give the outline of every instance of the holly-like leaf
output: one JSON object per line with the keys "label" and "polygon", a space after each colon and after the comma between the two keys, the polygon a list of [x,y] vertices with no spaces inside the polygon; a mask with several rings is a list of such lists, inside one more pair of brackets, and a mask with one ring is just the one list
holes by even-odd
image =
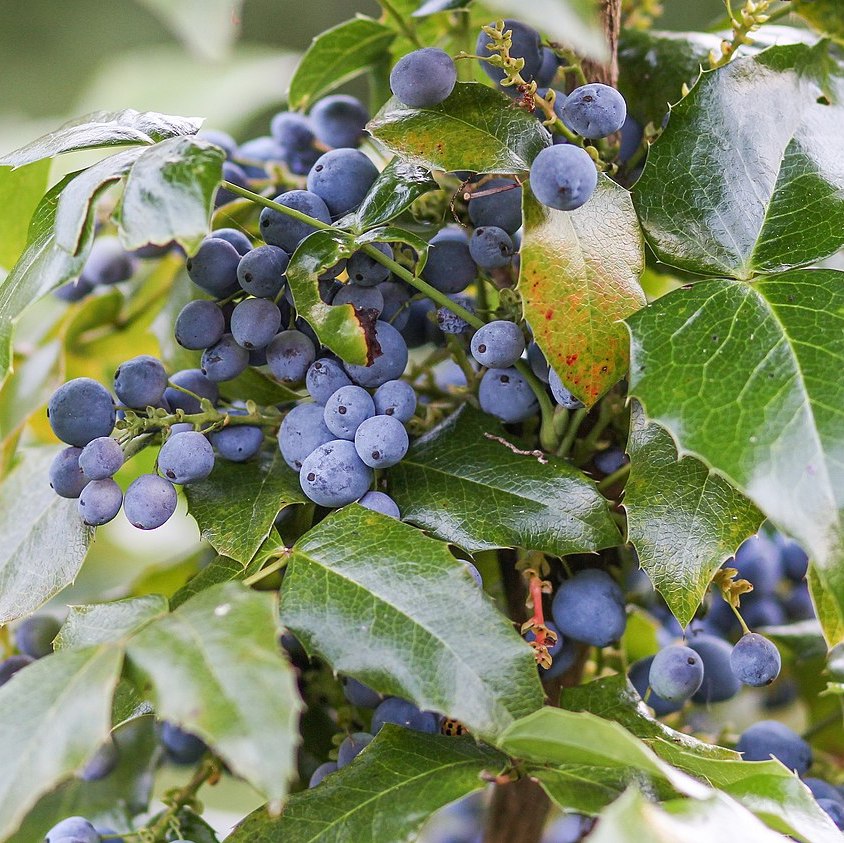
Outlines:
{"label": "holly-like leaf", "polygon": [[170,598],[170,605],[174,610],[192,597],[212,586],[241,579],[248,575],[255,564],[255,560],[245,568],[240,562],[225,556],[218,555],[204,567]]}
{"label": "holly-like leaf", "polygon": [[122,665],[122,652],[114,647],[97,647],[56,653],[36,661],[20,671],[0,689],[0,742],[6,753],[0,773],[0,839],[6,840],[41,796],[80,769],[108,737],[111,729],[111,703]]}
{"label": "holly-like leaf", "polygon": [[407,455],[389,474],[389,491],[398,504],[403,518],[450,542],[472,551],[506,547],[525,547],[558,555],[591,551],[619,544],[618,531],[608,512],[606,500],[597,492],[594,483],[563,459],[531,453],[517,453],[522,446],[491,417],[466,405],[415,443]]}
{"label": "holly-like leaf", "polygon": [[0,268],[9,268],[13,266],[26,246],[29,222],[42,196],[47,189],[50,166],[47,160],[16,170],[6,167],[0,167],[0,230],[4,231],[0,244]]}
{"label": "holly-like leaf", "polygon": [[93,201],[89,207],[89,212],[84,224],[81,244],[73,256],[56,245],[54,231],[58,198],[63,190],[77,174],[71,174],[55,185],[42,199],[35,211],[30,227],[27,247],[0,287],[0,387],[4,383],[12,365],[12,342],[15,323],[30,304],[65,282],[78,278],[85,264],[94,237]]}
{"label": "holly-like leaf", "polygon": [[[632,335],[630,392],[642,402],[646,416],[669,430],[681,453],[697,456],[747,496],[776,526],[795,538],[807,551],[821,581],[837,609],[838,618],[844,618],[844,466],[840,457],[844,443],[844,387],[838,373],[844,350],[844,274],[830,270],[799,270],[763,279],[751,285],[715,280],[672,292],[628,320]],[[825,635],[835,632],[827,621]]]}
{"label": "holly-like leaf", "polygon": [[128,644],[128,658],[151,682],[158,716],[178,724],[203,738],[234,770],[267,797],[276,810],[287,791],[288,780],[294,775],[298,719],[301,707],[293,672],[280,650],[277,606],[274,594],[254,592],[235,582],[208,588],[171,613],[145,626]]}
{"label": "holly-like leaf", "polygon": [[522,243],[519,282],[525,317],[531,326],[536,342],[572,394],[591,407],[610,387],[626,374],[628,359],[628,335],[620,321],[645,305],[645,296],[639,284],[644,265],[643,241],[629,192],[605,177],[601,177],[596,191],[588,203],[576,211],[566,212],[551,209],[538,202],[527,187],[523,192],[524,235]]}
{"label": "holly-like leaf", "polygon": [[360,15],[321,33],[315,38],[302,58],[291,81],[288,96],[288,104],[291,109],[306,109],[319,97],[337,88],[364,72],[385,55],[396,36],[395,31],[370,17]]}
{"label": "holly-like leaf", "polygon": [[726,833],[747,843],[781,843],[782,836],[767,828],[749,812],[727,796],[714,791],[706,799],[698,800],[687,799],[673,800],[658,805],[643,796],[639,790],[631,788],[623,797],[613,804],[602,814],[595,831],[590,836],[590,843],[675,843],[680,840],[698,843],[721,843]]}
{"label": "holly-like leaf", "polygon": [[633,402],[628,450],[631,461],[631,473],[625,488],[624,505],[628,520],[628,537],[636,549],[641,567],[645,570],[681,625],[686,626],[692,619],[705,594],[715,572],[746,538],[757,531],[764,518],[754,505],[702,462],[690,456],[678,459],[676,448],[669,434],[657,424],[647,422],[638,404]]}
{"label": "holly-like leaf", "polygon": [[290,261],[287,271],[288,283],[293,296],[297,312],[310,324],[322,343],[347,362],[360,365],[366,364],[372,357],[375,323],[371,314],[366,311],[358,311],[350,304],[335,306],[328,305],[319,297],[318,276],[356,250],[354,237],[339,231],[324,230],[315,232],[305,239],[296,250]]}
{"label": "holly-like leaf", "polygon": [[144,151],[144,147],[132,147],[110,156],[81,172],[67,184],[60,194],[56,211],[55,228],[54,234],[57,245],[72,255],[76,253],[94,200],[105,188],[119,181],[130,169]]}
{"label": "holly-like leaf", "polygon": [[844,15],[840,4],[835,0],[793,0],[792,9],[811,25],[813,29],[839,42],[844,42]]}
{"label": "holly-like leaf", "polygon": [[369,843],[394,843],[399,840],[415,839],[417,831],[432,813],[447,804],[484,787],[482,772],[497,773],[506,763],[506,758],[494,750],[477,743],[471,737],[455,738],[424,734],[386,724],[371,744],[347,767],[327,777],[319,787],[291,796],[280,818],[270,818],[264,808],[258,809],[237,828],[229,839],[233,843],[273,843],[279,840],[292,840],[313,843],[348,843],[365,840]]}
{"label": "holly-like leaf", "polygon": [[427,169],[404,161],[398,157],[394,157],[381,173],[357,210],[339,223],[359,232],[390,222],[402,213],[418,198],[429,191],[437,189],[438,186]]}
{"label": "holly-like leaf", "polygon": [[80,569],[94,531],[83,524],[78,514],[76,501],[58,497],[49,485],[48,470],[56,451],[52,448],[23,449],[18,463],[0,485],[0,535],[4,536],[0,550],[0,623],[5,623],[33,612],[72,581]]}
{"label": "holly-like leaf", "polygon": [[551,143],[550,135],[536,118],[515,107],[509,97],[487,86],[474,83],[457,83],[451,95],[439,105],[418,109],[405,105],[395,98],[387,102],[367,127],[374,137],[405,160],[431,170],[466,170],[489,173],[517,173],[527,170],[537,154]]}
{"label": "holly-like leaf", "polygon": [[0,166],[20,167],[42,159],[77,150],[126,145],[151,145],[162,140],[181,135],[192,135],[198,131],[202,122],[202,118],[189,118],[126,109],[118,112],[94,112],[67,122],[57,129],[0,158]]}
{"label": "holly-like leaf", "polygon": [[164,245],[175,240],[192,254],[209,231],[215,191],[221,179],[224,151],[213,144],[191,137],[178,137],[161,142],[142,154],[129,172],[119,212],[119,227],[121,242],[126,249],[134,249],[147,244]]}
{"label": "holly-like leaf", "polygon": [[645,170],[634,191],[634,202],[651,246],[662,261],[691,271],[747,279],[759,273],[776,271],[813,262],[836,251],[844,242],[844,161],[828,154],[837,141],[844,116],[844,70],[829,57],[827,43],[811,47],[796,45],[772,47],[756,55],[738,59],[703,76],[688,96],[673,109],[668,126],[650,151]]}
{"label": "holly-like leaf", "polygon": [[72,606],[66,620],[54,642],[54,649],[75,649],[107,643],[114,643],[126,638],[151,621],[166,614],[168,610],[168,600],[160,595],[151,594],[106,603]]}
{"label": "holly-like leaf", "polygon": [[218,553],[236,560],[244,566],[248,564],[270,532],[278,512],[286,505],[305,502],[296,473],[287,467],[277,448],[264,452],[256,459],[241,463],[218,460],[210,476],[205,480],[185,487],[189,512],[196,519],[203,537],[211,544]]}
{"label": "holly-like leaf", "polygon": [[130,831],[132,818],[147,809],[152,793],[154,762],[159,750],[153,717],[142,717],[116,730],[112,735],[118,754],[117,766],[105,777],[97,781],[85,782],[77,778],[71,779],[40,799],[38,803],[27,815],[20,828],[6,843],[30,843],[44,840],[49,830],[61,821],[71,816],[84,816],[100,827],[116,828],[122,831]]}
{"label": "holly-like leaf", "polygon": [[543,699],[532,652],[471,579],[464,566],[449,553],[447,546],[392,518],[351,505],[330,515],[295,543],[281,591],[281,620],[303,643],[308,651],[319,654],[338,672],[351,675],[382,692],[408,698],[420,706],[456,718],[480,737],[498,734],[515,719],[540,707]]}

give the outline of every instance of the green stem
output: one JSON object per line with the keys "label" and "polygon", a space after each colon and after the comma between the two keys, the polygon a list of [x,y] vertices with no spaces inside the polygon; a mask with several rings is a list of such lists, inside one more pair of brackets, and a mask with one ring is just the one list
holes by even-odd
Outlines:
{"label": "green stem", "polygon": [[603,492],[610,488],[618,482],[624,479],[630,472],[631,467],[629,462],[601,480],[597,485],[598,490]]}
{"label": "green stem", "polygon": [[[466,53],[471,53],[474,48],[474,35],[471,25],[471,17],[468,9],[456,10],[458,16],[457,34],[455,39],[458,45],[458,49],[462,48]],[[469,82],[473,80],[473,71],[474,65],[470,62],[457,62],[456,67],[460,81]]]}
{"label": "green stem", "polygon": [[558,448],[557,455],[563,457],[568,455],[574,443],[581,423],[588,413],[587,408],[580,408],[572,413],[568,428],[565,435]]}
{"label": "green stem", "polygon": [[414,45],[418,49],[424,46],[419,39],[415,31],[396,8],[392,4],[391,0],[378,0],[379,4],[386,13],[395,20],[399,28],[402,32]]}
{"label": "green stem", "polygon": [[244,580],[244,585],[251,586],[268,576],[282,569],[288,564],[290,553],[286,552],[270,564]]}
{"label": "green stem", "polygon": [[279,212],[315,228],[323,230],[335,230],[335,227],[292,208],[283,205],[226,180],[221,180],[221,186],[233,193],[265,207]]}
{"label": "green stem", "polygon": [[831,726],[839,724],[842,720],[842,711],[836,711],[828,715],[818,722],[813,724],[803,732],[802,736],[804,740],[809,740],[822,731]]}
{"label": "green stem", "polygon": [[474,389],[478,373],[472,365],[460,340],[454,334],[446,334],[445,337],[447,347],[451,355],[462,371],[470,389]]}
{"label": "green stem", "polygon": [[279,415],[265,415],[259,412],[242,415],[236,415],[212,409],[189,415],[180,409],[176,413],[152,417],[138,416],[130,421],[124,430],[132,432],[133,438],[168,427],[178,423],[189,423],[200,429],[210,425],[223,424],[220,426],[239,425],[268,426],[278,426],[281,420]]}

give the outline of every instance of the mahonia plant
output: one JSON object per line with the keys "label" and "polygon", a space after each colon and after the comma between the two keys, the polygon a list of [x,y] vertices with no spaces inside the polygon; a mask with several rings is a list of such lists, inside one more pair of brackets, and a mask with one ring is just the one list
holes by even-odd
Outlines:
{"label": "mahonia plant", "polygon": [[[203,801],[228,777],[245,780],[265,801],[226,837],[232,843],[623,841],[713,839],[835,841],[844,825],[844,735],[838,698],[844,691],[844,376],[844,278],[838,253],[844,243],[844,12],[836,2],[744,2],[715,34],[659,32],[660,3],[612,0],[594,4],[605,51],[568,25],[573,8],[499,2],[383,0],[380,20],[360,15],[320,35],[305,52],[266,135],[241,142],[197,119],[130,110],[89,114],[1,158],[0,178],[18,198],[0,220],[34,208],[28,234],[0,290],[0,402],[7,427],[0,450],[0,644],[0,839],[17,843],[212,843],[222,838],[203,817]],[[186,509],[202,533],[201,547],[160,576],[125,580],[85,605],[46,604],[74,580],[99,529],[116,518],[150,532]],[[62,178],[36,203],[56,155],[105,149],[97,163]],[[153,773],[164,765],[180,783],[152,803]],[[13,348],[13,329],[43,296],[39,320]],[[369,102],[336,90],[356,75],[370,78]]]}

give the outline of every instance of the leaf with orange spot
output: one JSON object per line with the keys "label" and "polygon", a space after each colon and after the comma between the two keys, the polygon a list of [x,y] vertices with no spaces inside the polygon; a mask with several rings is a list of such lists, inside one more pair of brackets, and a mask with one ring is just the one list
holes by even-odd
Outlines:
{"label": "leaf with orange spot", "polygon": [[587,407],[593,405],[609,388],[626,374],[629,361],[629,340],[627,330],[620,321],[645,305],[645,296],[639,283],[644,264],[643,239],[629,193],[603,175],[592,198],[580,209],[570,212],[554,210],[539,203],[526,184],[523,196],[524,223],[519,284],[525,316],[532,329],[535,340],[563,382]]}

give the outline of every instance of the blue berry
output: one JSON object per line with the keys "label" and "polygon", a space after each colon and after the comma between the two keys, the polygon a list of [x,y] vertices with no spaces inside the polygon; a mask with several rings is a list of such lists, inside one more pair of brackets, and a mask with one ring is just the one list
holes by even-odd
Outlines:
{"label": "blue berry", "polygon": [[356,149],[343,148],[332,150],[320,156],[309,173],[307,179],[307,189],[320,197],[325,203],[334,219],[338,218],[358,207],[378,176],[378,169],[364,153]]}
{"label": "blue berry", "polygon": [[462,291],[476,278],[477,268],[471,256],[466,234],[458,227],[449,226],[442,229],[430,240],[427,260],[421,274],[424,280],[440,291],[449,294],[454,294]]}
{"label": "blue berry", "polygon": [[[378,262],[363,251],[359,250],[353,253],[348,260],[346,269],[351,281],[361,286],[368,287],[374,286],[387,280],[390,275],[390,270]],[[390,259],[394,257],[392,247],[386,243],[377,242],[372,244],[376,249]]]}
{"label": "blue berry", "polygon": [[223,239],[233,245],[241,256],[244,256],[252,250],[252,243],[248,236],[240,230],[232,228],[220,228],[213,231],[211,236],[218,239]]}
{"label": "blue berry", "polygon": [[199,399],[182,391],[186,390],[201,398],[208,399],[213,405],[218,400],[219,394],[217,384],[212,381],[199,369],[187,369],[176,372],[171,376],[170,381],[173,385],[165,389],[164,398],[173,410],[181,409],[188,414],[200,413],[201,408]]}
{"label": "blue berry", "polygon": [[384,415],[375,415],[361,422],[355,433],[354,441],[357,452],[364,463],[373,468],[387,468],[396,464],[406,455],[409,445],[408,436],[403,424],[396,418]]}
{"label": "blue berry", "polygon": [[365,508],[396,519],[400,519],[400,511],[394,500],[388,495],[379,491],[369,491],[361,497],[358,503]]}
{"label": "blue berry", "polygon": [[742,612],[746,623],[752,628],[756,627],[779,626],[787,622],[786,613],[778,595],[770,595],[758,594],[754,596],[752,592],[742,600]]}
{"label": "blue berry", "polygon": [[594,568],[580,572],[570,579],[563,582],[554,597],[552,607],[554,622],[564,636],[599,647],[604,647],[620,638],[626,626],[626,617],[623,593],[618,585],[606,572]]}
{"label": "blue berry", "polygon": [[227,158],[233,157],[237,149],[237,144],[233,137],[226,132],[215,129],[202,129],[196,136],[201,140],[211,143],[223,149]]}
{"label": "blue berry", "polygon": [[307,149],[313,144],[315,137],[311,121],[308,117],[295,112],[283,111],[276,114],[272,119],[270,125],[271,135],[281,147],[301,151]]}
{"label": "blue berry", "polygon": [[116,746],[113,741],[109,739],[106,743],[101,746],[78,775],[79,779],[86,782],[98,781],[109,775],[116,768],[119,758],[118,751]]}
{"label": "blue berry", "polygon": [[272,340],[278,332],[281,324],[281,313],[278,306],[271,300],[260,298],[252,298],[239,302],[232,313],[231,322],[231,332],[236,342],[244,348],[251,350],[265,348]]}
{"label": "blue berry", "polygon": [[236,155],[238,163],[250,179],[264,179],[268,177],[273,164],[279,164],[284,160],[285,152],[273,137],[267,136],[261,136],[244,141],[238,148]]}
{"label": "blue berry", "polygon": [[389,723],[421,731],[427,731],[432,732],[437,731],[436,727],[431,730],[429,719],[426,715],[434,716],[429,712],[422,712],[417,706],[410,702],[396,697],[387,697],[375,710],[372,717],[371,730],[373,734],[377,734],[385,723]]}
{"label": "blue berry", "polygon": [[90,252],[82,271],[82,277],[92,285],[111,285],[127,280],[132,276],[135,266],[135,262],[131,255],[124,250],[116,237],[108,236],[97,238],[93,244]]}
{"label": "blue berry", "polygon": [[493,226],[475,228],[469,243],[471,257],[480,268],[488,271],[494,269],[508,266],[511,262],[515,252],[513,243],[509,235],[501,228]]}
{"label": "blue berry", "polygon": [[404,56],[394,67],[390,75],[390,86],[393,93],[401,102],[414,108],[425,108],[434,106],[445,100],[451,93],[457,81],[457,72],[454,62],[448,54],[437,48],[422,48],[414,51]]}
{"label": "blue berry", "polygon": [[315,361],[316,351],[312,342],[305,334],[298,330],[287,330],[278,334],[267,347],[267,364],[272,375],[280,381],[286,383],[299,383],[303,381],[310,365]]}
{"label": "blue berry", "polygon": [[346,737],[340,745],[338,751],[337,768],[341,769],[351,763],[358,754],[372,741],[374,736],[368,733],[361,732],[357,732]]}
{"label": "blue berry", "polygon": [[343,692],[345,697],[349,703],[357,707],[374,709],[382,702],[383,698],[380,694],[352,677],[344,677],[343,682]]}
{"label": "blue berry", "polygon": [[572,211],[582,206],[589,200],[597,185],[597,172],[594,162],[586,151],[580,147],[572,145],[557,145],[543,149],[535,159],[530,169],[530,186],[537,200],[548,207],[565,211]]}
{"label": "blue berry", "polygon": [[276,299],[285,288],[287,280],[285,275],[289,262],[289,254],[283,249],[274,245],[265,245],[253,249],[242,257],[238,265],[237,276],[241,288],[248,293],[260,298]]}
{"label": "blue berry", "polygon": [[361,286],[351,282],[342,285],[333,297],[332,304],[336,306],[350,304],[357,310],[367,310],[374,311],[377,317],[382,313],[384,305],[383,295],[378,287]]}
{"label": "blue berry", "polygon": [[318,447],[331,441],[335,438],[324,424],[324,407],[318,404],[300,404],[288,412],[283,421],[278,436],[279,448],[288,466],[298,472],[305,458]]}
{"label": "blue berry", "polygon": [[397,281],[386,281],[377,285],[376,289],[382,294],[384,304],[381,313],[381,319],[393,325],[397,330],[402,331],[407,324],[410,316],[410,294],[406,285]]}
{"label": "blue berry", "polygon": [[149,355],[141,355],[124,362],[115,370],[114,389],[119,401],[129,407],[142,409],[148,406],[156,406],[161,402],[167,383],[167,375],[162,362]]}
{"label": "blue berry", "polygon": [[483,183],[476,188],[476,193],[485,193],[489,195],[475,196],[471,194],[468,203],[469,217],[474,227],[495,226],[512,235],[522,226],[522,187],[511,179],[505,178],[495,178]]}
{"label": "blue berry", "polygon": [[340,388],[351,385],[351,381],[342,366],[334,360],[329,358],[320,358],[312,363],[307,372],[305,380],[307,390],[316,403],[323,404]]}
{"label": "blue berry", "polygon": [[[269,208],[263,208],[259,220],[261,235],[267,244],[279,247],[289,254],[293,253],[301,241],[318,229],[308,224]],[[320,197],[308,190],[292,190],[274,197],[275,202],[303,213],[324,223],[331,223],[331,214],[325,203]]]}
{"label": "blue berry", "polygon": [[101,526],[113,520],[120,510],[123,500],[123,494],[117,483],[111,478],[92,481],[85,486],[78,499],[78,508],[79,514],[85,524],[89,526]]}
{"label": "blue berry", "polygon": [[407,346],[401,334],[390,324],[379,320],[376,324],[375,340],[380,349],[380,353],[375,358],[371,365],[366,366],[353,364],[345,364],[346,371],[354,382],[366,388],[375,388],[390,380],[398,379],[403,373],[407,364],[408,352]]}
{"label": "blue berry", "polygon": [[205,754],[207,747],[202,739],[195,735],[180,728],[173,723],[163,722],[160,733],[160,741],[169,759],[174,763],[182,765],[191,765],[197,763]]}
{"label": "blue berry", "polygon": [[417,401],[416,392],[409,383],[399,380],[392,380],[384,383],[375,391],[374,398],[376,413],[389,416],[393,416],[403,423],[407,423],[415,413]]}
{"label": "blue berry", "polygon": [[147,530],[156,529],[165,523],[174,514],[177,503],[176,489],[170,481],[157,475],[145,474],[137,478],[128,488],[124,497],[124,511],[129,522],[139,529]]}
{"label": "blue berry", "polygon": [[202,372],[211,380],[215,382],[221,382],[231,380],[241,374],[249,366],[249,356],[248,351],[238,344],[232,334],[227,333],[214,345],[205,350],[201,359]]}
{"label": "blue berry", "polygon": [[603,138],[620,130],[625,122],[626,114],[626,104],[622,95],[612,87],[599,83],[590,83],[577,88],[569,94],[563,107],[562,119],[569,129],[586,138]]}
{"label": "blue berry", "polygon": [[373,399],[366,390],[356,385],[350,385],[342,387],[332,394],[325,403],[324,414],[324,421],[327,428],[338,438],[350,440],[354,440],[356,432],[361,423],[375,414],[375,409]]}
{"label": "blue berry", "polygon": [[728,560],[725,566],[737,568],[740,577],[753,583],[755,595],[774,595],[783,576],[783,569],[780,551],[774,542],[765,535],[761,533],[748,538],[738,549],[734,560]]}
{"label": "blue berry", "polygon": [[[466,319],[446,307],[441,307],[436,310],[435,317],[436,324],[443,333],[456,335],[461,334],[468,330],[470,326]],[[471,313],[474,313],[474,308],[472,300],[465,296],[458,296],[452,295],[448,298]]]}
{"label": "blue berry", "polygon": [[362,138],[365,126],[369,119],[369,113],[364,105],[356,98],[346,95],[331,95],[323,98],[316,103],[311,111],[310,116],[315,133],[318,139],[333,148],[356,147]]}
{"label": "blue berry", "polygon": [[838,799],[821,798],[817,800],[818,804],[828,815],[835,825],[840,830],[844,830],[844,804]]}
{"label": "blue berry", "polygon": [[338,769],[337,762],[330,761],[322,764],[314,771],[309,780],[309,788],[314,788],[322,782],[324,778]]}
{"label": "blue berry", "polygon": [[534,341],[528,344],[527,353],[527,359],[532,371],[536,377],[544,383],[549,383],[550,375],[550,367],[542,351]]}
{"label": "blue berry", "polygon": [[83,277],[76,279],[62,285],[53,291],[53,295],[60,300],[70,303],[76,302],[82,300],[93,291],[94,285]]}
{"label": "blue berry", "polygon": [[478,396],[481,409],[506,423],[515,423],[523,421],[535,414],[538,409],[537,399],[527,382],[515,368],[490,368],[484,374],[481,380]]}
{"label": "blue berry", "polygon": [[339,507],[351,503],[359,498],[368,490],[372,480],[372,471],[360,459],[352,442],[345,439],[337,439],[320,446],[304,459],[300,472],[300,485],[308,498],[319,505],[327,507]]}
{"label": "blue berry", "polygon": [[475,333],[471,341],[471,351],[473,356],[478,363],[488,368],[508,368],[514,366],[521,356],[525,349],[524,337],[520,328],[514,322],[503,320],[498,320],[486,324]]}
{"label": "blue berry", "polygon": [[475,583],[479,588],[483,588],[483,580],[481,575],[476,566],[471,562],[467,560],[460,560],[466,570]]}
{"label": "blue berry", "polygon": [[756,633],[749,633],[743,635],[732,649],[730,660],[731,668],[738,679],[744,684],[755,687],[760,687],[771,684],[778,677],[781,667],[781,658],[778,649],[770,640]]}
{"label": "blue berry", "polygon": [[101,838],[91,823],[83,817],[75,816],[61,821],[47,832],[44,843],[101,843]]}
{"label": "blue berry", "polygon": [[176,320],[174,331],[176,342],[183,347],[192,350],[204,349],[213,345],[220,340],[225,332],[226,322],[222,309],[214,302],[206,300],[196,300],[188,303],[180,312]]}
{"label": "blue berry", "polygon": [[795,583],[783,604],[789,620],[796,621],[814,619],[816,615],[807,584],[804,582]]}
{"label": "blue berry", "polygon": [[[233,162],[229,161],[225,161],[222,166],[222,179],[242,188],[249,189],[250,185],[249,177],[244,168]],[[240,198],[237,194],[233,192],[221,185],[217,189],[214,196],[214,207],[218,208],[225,204],[236,200]]]}
{"label": "blue berry", "polygon": [[174,437],[169,437],[160,450],[158,458],[158,470],[173,483],[181,485],[202,481],[209,476],[214,466],[214,455],[212,446],[205,435],[194,430]]}
{"label": "blue berry", "polygon": [[688,638],[688,645],[700,655],[704,668],[704,678],[701,686],[691,699],[695,702],[702,703],[722,702],[735,696],[739,689],[739,682],[732,670],[730,662],[731,647],[726,641],[707,633],[696,632]]}
{"label": "blue berry", "polygon": [[48,404],[47,413],[50,424],[55,435],[66,444],[83,447],[96,438],[109,436],[114,428],[116,417],[116,411],[112,397],[102,385],[89,378],[76,378],[62,385],[51,397]]}
{"label": "blue berry", "polygon": [[[521,72],[522,76],[528,81],[534,79],[540,72],[543,62],[540,35],[535,29],[516,20],[510,19],[504,19],[504,31],[511,31],[512,45],[510,51],[511,57],[524,59],[524,66]],[[499,54],[490,52],[488,45],[493,41],[485,32],[481,31],[476,42],[476,54],[485,57]],[[483,69],[493,81],[500,82],[506,77],[503,68],[495,67],[486,62],[481,62]]]}
{"label": "blue berry", "polygon": [[665,716],[681,709],[684,701],[672,702],[664,699],[651,690],[650,694],[647,693],[650,686],[650,670],[654,657],[650,656],[634,663],[629,670],[628,677],[632,685],[643,700],[647,695],[647,705],[651,707],[657,717]]}
{"label": "blue berry", "polygon": [[772,755],[789,769],[794,770],[801,776],[808,771],[812,761],[812,752],[810,746],[791,729],[779,721],[763,720],[755,723],[743,732],[736,746],[736,750],[742,754],[744,761],[759,761],[768,760]]}
{"label": "blue berry", "polygon": [[804,777],[803,782],[809,789],[816,800],[825,799],[829,799],[840,803],[844,802],[844,796],[839,792],[835,786],[823,780],[812,777]]}
{"label": "blue berry", "polygon": [[204,240],[195,254],[187,259],[186,266],[190,278],[196,285],[215,298],[225,298],[238,290],[237,268],[241,258],[240,252],[229,242],[221,238],[209,237]]}
{"label": "blue berry", "polygon": [[[231,462],[244,462],[257,455],[263,445],[264,437],[263,431],[260,427],[252,425],[228,425],[220,430],[212,432],[209,436],[210,443],[215,447],[222,458]],[[245,415],[245,410],[233,409],[229,411],[229,415]]]}
{"label": "blue berry", "polygon": [[650,668],[649,682],[654,692],[664,699],[670,701],[679,701],[687,699],[699,689],[703,679],[703,664],[699,654],[687,646],[673,645],[664,648],[656,654]]}
{"label": "blue berry", "polygon": [[782,565],[785,575],[790,579],[799,582],[805,578],[808,568],[808,556],[797,543],[782,534],[778,533],[774,536],[774,541],[780,552]]}
{"label": "blue berry", "polygon": [[87,483],[90,482],[83,472],[79,464],[79,458],[83,449],[76,447],[68,447],[57,453],[52,462],[49,471],[49,480],[51,488],[61,497],[72,499],[78,498]]}
{"label": "blue berry", "polygon": [[535,80],[539,87],[552,86],[561,62],[552,48],[542,46],[541,53],[542,58],[540,67],[536,75]]}
{"label": "blue berry", "polygon": [[34,659],[26,655],[13,655],[0,662],[0,686],[5,685],[18,672],[29,665],[33,663]]}
{"label": "blue berry", "polygon": [[549,384],[553,396],[556,402],[565,408],[571,410],[579,409],[584,406],[580,400],[574,397],[567,387],[564,386],[559,375],[552,369],[549,373]]}
{"label": "blue berry", "polygon": [[595,455],[593,461],[597,469],[602,473],[606,475],[610,475],[622,468],[627,462],[627,458],[623,450],[619,448],[610,448]]}
{"label": "blue berry", "polygon": [[34,659],[38,659],[48,655],[53,652],[53,641],[62,626],[54,617],[44,614],[30,617],[22,621],[14,630],[14,638],[16,647],[21,653]]}

